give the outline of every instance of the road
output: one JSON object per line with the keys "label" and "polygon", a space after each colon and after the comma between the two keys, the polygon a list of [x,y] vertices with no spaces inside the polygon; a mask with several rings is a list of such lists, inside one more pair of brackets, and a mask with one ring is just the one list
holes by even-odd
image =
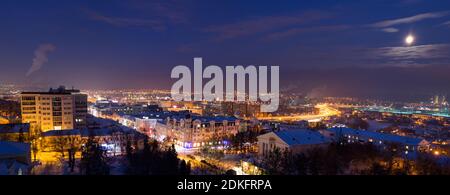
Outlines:
{"label": "road", "polygon": [[340,112],[336,109],[326,104],[319,104],[315,107],[320,109],[319,114],[315,115],[304,115],[284,116],[280,116],[262,117],[258,117],[258,120],[262,120],[281,121],[298,121],[305,120],[309,121],[318,120],[322,120],[323,118],[338,115]]}
{"label": "road", "polygon": [[[187,162],[190,161],[192,168],[199,168],[207,166],[200,161],[204,160],[211,164],[216,166],[222,170],[223,171],[229,170],[231,169],[236,171],[237,175],[247,175],[242,171],[242,167],[236,165],[240,163],[240,160],[224,159],[217,160],[219,159],[206,158],[200,155],[197,155],[193,153],[185,154],[187,153],[178,153],[178,158]],[[191,158],[191,157],[195,157],[193,158],[195,159]],[[220,170],[216,170],[214,171],[218,171]],[[190,157],[188,155],[192,156]]]}

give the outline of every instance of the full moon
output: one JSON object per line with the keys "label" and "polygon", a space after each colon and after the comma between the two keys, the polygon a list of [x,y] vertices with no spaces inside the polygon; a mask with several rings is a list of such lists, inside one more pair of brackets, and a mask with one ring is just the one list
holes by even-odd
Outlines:
{"label": "full moon", "polygon": [[405,39],[405,43],[408,45],[410,45],[414,43],[415,37],[412,35],[408,35]]}

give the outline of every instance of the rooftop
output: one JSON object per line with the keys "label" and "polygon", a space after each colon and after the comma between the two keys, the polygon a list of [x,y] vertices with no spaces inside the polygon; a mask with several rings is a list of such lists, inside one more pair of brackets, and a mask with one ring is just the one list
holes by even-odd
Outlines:
{"label": "rooftop", "polygon": [[30,151],[30,144],[17,142],[4,141],[0,141],[0,158],[8,158],[25,155],[28,155]]}
{"label": "rooftop", "polygon": [[95,129],[81,129],[61,130],[54,130],[43,132],[42,135],[43,137],[60,136],[78,136],[78,135],[82,137],[97,136],[107,136],[111,135],[116,132],[129,133],[137,133],[137,132],[130,128],[125,127],[121,127],[120,129],[105,128]]}
{"label": "rooftop", "polygon": [[52,94],[65,95],[69,95],[73,93],[80,93],[80,90],[74,89],[67,89],[63,86],[61,86],[55,89],[51,88],[50,87],[49,91],[45,92],[22,92],[20,93],[25,95],[28,94],[30,95],[33,94],[39,94],[43,95],[50,94],[48,95]]}
{"label": "rooftop", "polygon": [[1,124],[0,127],[0,134],[3,133],[28,133],[30,128],[30,125],[27,123],[21,123],[19,124]]}
{"label": "rooftop", "polygon": [[286,143],[291,146],[296,145],[308,145],[321,144],[329,142],[329,140],[321,134],[318,132],[305,129],[293,129],[291,130],[287,130],[274,132],[274,135],[275,134]]}
{"label": "rooftop", "polygon": [[175,119],[179,120],[183,119],[192,118],[193,121],[198,120],[199,120],[203,123],[207,123],[212,121],[221,122],[227,120],[225,121],[231,122],[235,122],[233,121],[239,120],[235,117],[221,116],[217,116],[211,117],[205,116],[189,115],[191,116],[183,115],[174,115],[176,116],[171,116],[170,115],[171,119]]}
{"label": "rooftop", "polygon": [[327,130],[334,132],[336,135],[341,134],[345,134],[357,136],[367,138],[371,138],[377,140],[381,140],[385,141],[390,142],[400,143],[408,145],[420,145],[418,144],[425,140],[424,139],[418,138],[409,137],[405,136],[401,136],[392,134],[382,133],[370,131],[358,130],[350,128],[341,128],[335,127],[337,128],[331,128]]}

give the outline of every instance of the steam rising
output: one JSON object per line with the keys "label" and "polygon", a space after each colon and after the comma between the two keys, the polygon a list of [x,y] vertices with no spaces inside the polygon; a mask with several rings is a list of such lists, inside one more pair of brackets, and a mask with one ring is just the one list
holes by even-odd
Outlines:
{"label": "steam rising", "polygon": [[56,47],[52,44],[41,44],[35,51],[34,55],[35,54],[32,65],[31,66],[26,75],[27,77],[29,76],[36,71],[42,68],[43,64],[45,64],[48,60],[48,54],[56,49]]}

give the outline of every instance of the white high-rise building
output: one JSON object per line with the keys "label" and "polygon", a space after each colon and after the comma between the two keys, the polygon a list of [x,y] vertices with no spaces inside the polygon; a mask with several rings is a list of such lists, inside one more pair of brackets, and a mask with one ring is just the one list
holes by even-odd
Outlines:
{"label": "white high-rise building", "polygon": [[21,92],[21,99],[22,121],[24,123],[30,123],[30,129],[33,131],[39,131],[43,132],[51,130],[81,129],[86,127],[87,103],[87,95],[81,94],[79,90],[73,90],[75,89],[68,90],[63,87],[59,87],[58,89],[51,89],[47,92]]}

